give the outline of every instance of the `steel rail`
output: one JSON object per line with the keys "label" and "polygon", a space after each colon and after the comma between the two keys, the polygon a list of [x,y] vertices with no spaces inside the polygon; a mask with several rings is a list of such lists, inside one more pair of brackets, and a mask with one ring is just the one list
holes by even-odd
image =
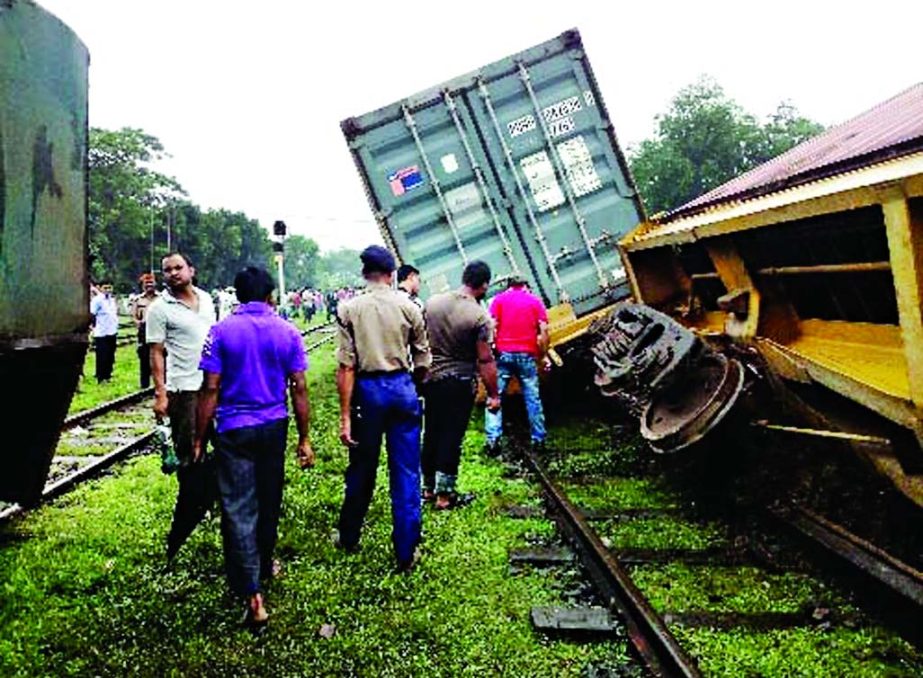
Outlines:
{"label": "steel rail", "polygon": [[120,408],[137,403],[154,394],[154,389],[152,388],[143,389],[101,404],[93,408],[73,414],[66,418],[62,426],[62,432],[85,424],[90,421]]}
{"label": "steel rail", "polygon": [[301,335],[304,337],[316,332],[332,327],[335,323],[335,321],[328,321],[328,322],[306,329],[301,331]]}
{"label": "steel rail", "polygon": [[627,628],[631,643],[643,662],[654,676],[669,678],[676,676],[701,677],[696,662],[684,652],[659,616],[612,553],[603,543],[578,509],[574,507],[564,493],[550,478],[535,455],[527,452],[525,456],[533,472],[540,482],[549,501],[556,521],[575,546],[584,564],[612,607],[618,611]]}
{"label": "steel rail", "polygon": [[330,342],[334,340],[336,336],[335,334],[330,334],[330,335],[313,343],[306,347],[306,351],[309,353],[324,344]]}
{"label": "steel rail", "polygon": [[772,508],[771,513],[784,523],[866,577],[872,578],[877,584],[882,585],[916,607],[923,607],[923,573],[913,568],[866,540],[804,507]]}
{"label": "steel rail", "polygon": [[[68,492],[81,483],[126,458],[131,454],[143,448],[152,442],[156,431],[152,430],[55,482],[45,487],[40,500],[39,505],[43,504]],[[15,504],[0,513],[0,522],[6,521],[24,512],[26,508]]]}
{"label": "steel rail", "polygon": [[[44,489],[38,504],[43,504],[70,491],[79,484],[122,460],[134,452],[153,442],[155,431],[151,430],[106,455],[51,484]],[[112,411],[133,403],[153,394],[153,388],[129,394],[86,411],[75,414],[65,420],[62,430],[73,428]],[[27,510],[18,504],[15,504],[0,512],[0,523],[5,522]],[[331,334],[306,348],[308,352],[335,339],[335,334]],[[307,330],[303,336],[329,327],[332,323],[326,324]]]}

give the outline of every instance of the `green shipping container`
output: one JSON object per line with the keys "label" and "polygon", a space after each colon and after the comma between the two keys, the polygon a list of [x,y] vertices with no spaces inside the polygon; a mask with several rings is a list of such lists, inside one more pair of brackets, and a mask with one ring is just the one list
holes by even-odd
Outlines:
{"label": "green shipping container", "polygon": [[618,239],[643,219],[643,209],[615,135],[578,32],[574,29],[554,39],[376,111],[346,120],[341,124],[384,238],[401,260],[420,268],[424,282],[423,296],[459,285],[463,264],[474,259],[486,260],[494,271],[495,291],[511,274],[522,274],[549,306],[569,301],[579,317],[631,294],[617,248]]}
{"label": "green shipping container", "polygon": [[0,448],[0,499],[29,503],[39,498],[62,423],[75,388],[86,349],[89,314],[88,305],[86,207],[87,155],[87,77],[89,58],[85,45],[61,22],[29,0],[0,0],[0,382],[7,391],[0,413],[0,429],[7,440]]}

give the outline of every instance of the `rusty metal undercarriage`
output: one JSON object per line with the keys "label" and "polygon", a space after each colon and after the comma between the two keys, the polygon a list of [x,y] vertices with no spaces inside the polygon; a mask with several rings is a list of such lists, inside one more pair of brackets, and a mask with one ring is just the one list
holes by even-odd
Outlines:
{"label": "rusty metal undercarriage", "polygon": [[744,387],[744,369],[739,361],[712,350],[694,333],[668,316],[645,305],[626,302],[616,306],[609,315],[598,320],[589,330],[594,342],[592,351],[596,368],[595,382],[605,396],[612,397],[640,420],[641,433],[655,451],[665,453],[679,451],[699,441],[723,421],[736,403]]}

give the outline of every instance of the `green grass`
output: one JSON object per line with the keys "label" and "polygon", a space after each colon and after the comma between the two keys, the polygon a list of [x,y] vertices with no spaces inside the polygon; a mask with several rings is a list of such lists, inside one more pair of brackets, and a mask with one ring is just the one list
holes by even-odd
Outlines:
{"label": "green grass", "polygon": [[[497,506],[538,501],[534,489],[524,481],[503,479],[501,464],[479,457],[483,434],[476,423],[466,441],[460,484],[478,495],[476,503],[457,512],[424,512],[424,560],[410,576],[393,575],[390,516],[384,463],[359,554],[349,557],[335,550],[329,540],[341,499],[346,453],[337,441],[332,352],[328,346],[313,356],[309,378],[313,409],[313,442],[319,457],[316,469],[302,472],[289,460],[278,554],[284,561],[285,573],[267,592],[272,619],[268,631],[256,638],[238,626],[241,605],[226,593],[217,519],[200,527],[186,546],[173,572],[163,573],[162,548],[175,494],[175,477],[159,474],[157,459],[148,455],[125,464],[115,475],[87,485],[8,527],[0,554],[0,571],[7,573],[0,591],[0,675],[284,675],[453,676],[457,675],[580,676],[589,664],[619,665],[627,660],[623,642],[580,644],[545,638],[532,630],[528,614],[533,605],[561,603],[568,576],[547,571],[509,574],[508,550],[525,546],[526,535],[553,535],[553,527],[546,519],[515,520],[499,514]],[[337,630],[329,641],[317,635],[322,624],[333,624]]]}
{"label": "green grass", "polygon": [[696,566],[681,564],[671,564],[660,566],[644,566],[632,568],[631,577],[659,612],[727,612],[750,613],[794,613],[814,603],[830,605],[836,602],[841,603],[840,597],[819,582],[802,574],[794,573],[770,574],[756,567]]}
{"label": "green grass", "polygon": [[154,426],[154,418],[150,408],[150,403],[145,402],[126,410],[110,413],[95,420],[91,428],[79,427],[62,432],[55,451],[56,456],[76,456],[97,455],[110,452],[119,445],[119,440],[126,441],[139,437]]}
{"label": "green grass", "polygon": [[616,511],[624,509],[666,509],[679,508],[677,500],[654,480],[620,477],[614,477],[590,484],[561,483],[573,503],[581,508],[589,510],[607,510]]}
{"label": "green grass", "polygon": [[838,629],[834,631],[801,628],[760,632],[737,630],[722,632],[701,628],[684,628],[677,626],[671,629],[682,645],[698,658],[700,668],[706,676],[734,678],[742,677],[791,678],[795,677],[852,678],[910,677],[923,675],[923,663],[908,644],[879,629]]}
{"label": "green grass", "polygon": [[98,384],[95,378],[96,352],[88,351],[84,364],[82,375],[80,379],[69,410],[71,414],[90,409],[98,405],[136,391],[140,389],[139,372],[139,361],[136,344],[118,347],[111,382]]}
{"label": "green grass", "polygon": [[609,521],[594,526],[600,535],[607,539],[611,547],[617,549],[635,548],[640,549],[684,549],[699,550],[726,545],[726,531],[714,524],[700,524],[682,520],[675,517],[638,518],[622,521]]}

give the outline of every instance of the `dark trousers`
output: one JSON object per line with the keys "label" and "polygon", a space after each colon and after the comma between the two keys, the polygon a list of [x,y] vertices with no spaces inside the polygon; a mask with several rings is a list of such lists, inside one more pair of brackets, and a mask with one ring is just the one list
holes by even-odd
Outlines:
{"label": "dark trousers", "polygon": [[168,415],[170,420],[171,436],[176,454],[181,464],[177,472],[179,488],[170,531],[167,538],[167,554],[170,559],[180,548],[215,503],[218,496],[214,456],[197,463],[192,463],[192,450],[194,437],[198,394],[192,390],[168,393]]}
{"label": "dark trousers", "polygon": [[475,382],[470,378],[463,379],[448,377],[424,385],[425,411],[425,430],[421,462],[424,488],[442,493],[454,492],[459,467],[462,443],[470,418],[475,396]]}
{"label": "dark trousers", "polygon": [[116,348],[116,335],[108,335],[110,336],[95,337],[94,341],[96,357],[96,378],[98,382],[111,379],[114,365]]}
{"label": "dark trousers", "polygon": [[222,530],[227,577],[232,590],[241,595],[249,595],[260,591],[260,580],[270,577],[272,570],[272,556],[277,540],[284,481],[284,456],[288,424],[287,418],[265,424],[229,430],[217,434],[218,482],[222,505]]}
{"label": "dark trousers", "polygon": [[349,462],[345,477],[345,495],[339,519],[340,541],[347,548],[358,545],[362,524],[373,496],[382,440],[385,436],[387,449],[393,526],[392,538],[398,563],[410,563],[421,534],[420,485],[420,438],[421,412],[416,390],[410,375],[404,371],[389,374],[357,377],[353,395],[352,437],[360,444],[349,451]]}
{"label": "dark trousers", "polygon": [[150,345],[146,343],[138,345],[137,350],[139,361],[140,388],[145,389],[150,387],[151,379],[150,350]]}

